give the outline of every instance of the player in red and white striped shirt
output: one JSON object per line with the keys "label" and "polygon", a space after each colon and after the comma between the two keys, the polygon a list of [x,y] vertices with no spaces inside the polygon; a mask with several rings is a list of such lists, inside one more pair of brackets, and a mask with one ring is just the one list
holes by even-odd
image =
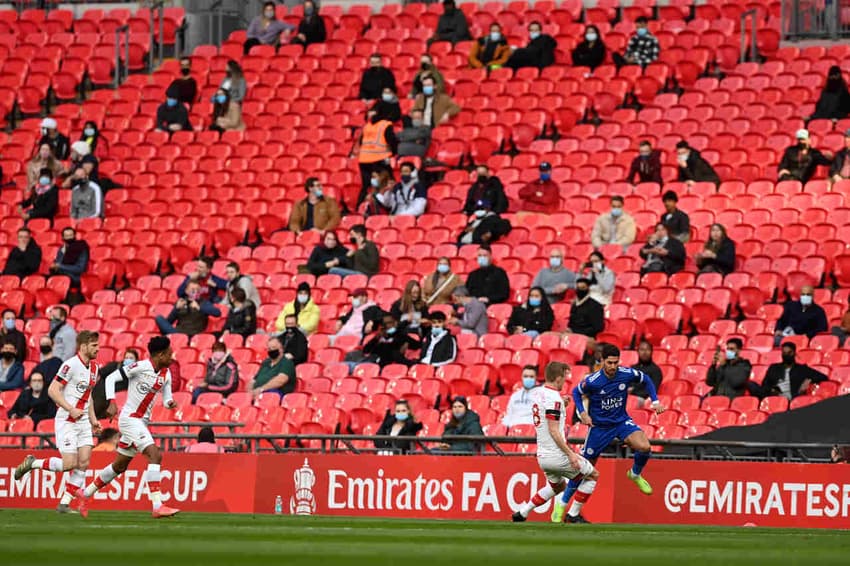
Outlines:
{"label": "player in red and white striped shirt", "polygon": [[167,367],[172,363],[173,354],[168,337],[157,336],[151,339],[148,345],[150,359],[137,362],[126,367],[121,366],[106,378],[106,397],[109,402],[107,414],[113,417],[117,412],[115,401],[115,384],[123,378],[129,381],[127,400],[119,417],[119,428],[121,435],[115,461],[99,472],[92,483],[87,486],[78,501],[78,508],[83,517],[87,516],[87,501],[95,493],[125,471],[137,453],[143,453],[148,461],[145,478],[153,508],[153,518],[169,517],[177,514],[179,510],[162,505],[160,487],[162,454],[147,427],[156,395],[161,391],[164,407],[171,409],[177,408],[171,393],[171,375]]}
{"label": "player in red and white striped shirt", "polygon": [[97,332],[81,331],[77,336],[77,355],[63,363],[48,390],[48,396],[59,407],[55,419],[55,440],[62,458],[37,459],[29,454],[15,471],[15,479],[19,480],[32,469],[47,469],[55,472],[70,471],[65,481],[66,489],[56,510],[60,513],[71,512],[69,504],[83,487],[93,445],[93,434],[100,434],[101,428],[95,416],[93,404],[89,402],[91,393],[97,381],[98,367],[95,363],[99,348],[99,336]]}

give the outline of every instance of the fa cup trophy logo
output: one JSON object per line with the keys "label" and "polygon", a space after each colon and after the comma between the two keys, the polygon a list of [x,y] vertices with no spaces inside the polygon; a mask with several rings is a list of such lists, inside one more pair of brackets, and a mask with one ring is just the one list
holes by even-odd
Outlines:
{"label": "fa cup trophy logo", "polygon": [[313,487],[316,481],[315,474],[310,467],[306,457],[303,466],[294,472],[295,491],[293,496],[290,500],[290,514],[297,515],[312,515],[316,509],[315,499],[313,493]]}

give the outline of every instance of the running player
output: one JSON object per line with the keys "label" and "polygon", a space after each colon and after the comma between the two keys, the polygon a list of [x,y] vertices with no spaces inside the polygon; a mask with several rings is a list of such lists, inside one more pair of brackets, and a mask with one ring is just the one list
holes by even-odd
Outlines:
{"label": "running player", "polygon": [[157,392],[162,391],[163,406],[170,409],[177,408],[171,393],[171,375],[168,367],[172,362],[173,354],[168,337],[156,336],[149,341],[148,348],[150,359],[137,362],[125,367],[121,366],[106,378],[106,399],[110,402],[106,412],[110,417],[116,415],[117,407],[114,400],[116,383],[122,379],[129,380],[128,396],[119,418],[120,439],[116,457],[112,464],[99,471],[93,482],[87,486],[78,499],[79,513],[86,518],[88,499],[97,491],[107,485],[116,477],[124,472],[136,454],[140,452],[147,458],[148,464],[145,477],[153,509],[153,518],[169,517],[177,514],[179,510],[162,505],[160,487],[162,454],[147,427]]}
{"label": "running player", "polygon": [[[581,454],[593,463],[614,439],[618,439],[634,450],[634,465],[627,473],[629,479],[635,482],[641,492],[647,495],[652,495],[652,487],[640,474],[651,456],[651,446],[645,434],[626,413],[626,403],[629,389],[632,385],[643,383],[652,401],[652,408],[660,415],[665,409],[658,400],[653,381],[641,371],[619,366],[620,352],[616,346],[605,343],[602,347],[602,368],[586,377],[572,392],[578,415],[582,423],[590,428]],[[571,480],[559,501],[555,505],[551,518],[552,522],[562,522],[566,504],[580,486],[577,481]],[[589,401],[587,409],[584,404],[585,396]]]}
{"label": "running player", "polygon": [[587,522],[580,514],[581,508],[593,492],[599,476],[598,471],[584,458],[575,453],[566,442],[564,434],[567,413],[566,406],[567,402],[562,398],[560,392],[569,373],[569,365],[559,362],[550,362],[545,368],[545,385],[533,391],[532,419],[536,430],[538,463],[548,482],[530,501],[525,503],[512,517],[513,522],[524,522],[533,509],[541,505],[566,488],[566,480],[578,482],[578,493],[569,512],[570,522],[581,523]]}
{"label": "running player", "polygon": [[97,381],[98,367],[94,362],[99,350],[99,336],[97,332],[81,331],[77,336],[77,355],[64,362],[48,390],[48,396],[59,407],[55,419],[55,439],[61,458],[37,459],[29,454],[15,471],[14,477],[18,481],[33,469],[47,469],[55,472],[70,471],[66,478],[64,492],[57,507],[57,513],[72,513],[69,505],[83,488],[93,446],[93,434],[100,434],[101,427],[95,416],[93,404],[90,400],[91,393]]}

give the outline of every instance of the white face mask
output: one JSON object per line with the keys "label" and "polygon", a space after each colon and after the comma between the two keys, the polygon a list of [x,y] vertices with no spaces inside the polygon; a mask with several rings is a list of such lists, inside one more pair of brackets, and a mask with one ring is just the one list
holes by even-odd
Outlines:
{"label": "white face mask", "polygon": [[310,297],[308,294],[298,294],[297,297],[298,302],[302,304],[306,304],[309,301]]}
{"label": "white face mask", "polygon": [[362,303],[361,299],[356,297],[357,298],[352,298],[351,303],[353,307],[354,308],[358,308]]}

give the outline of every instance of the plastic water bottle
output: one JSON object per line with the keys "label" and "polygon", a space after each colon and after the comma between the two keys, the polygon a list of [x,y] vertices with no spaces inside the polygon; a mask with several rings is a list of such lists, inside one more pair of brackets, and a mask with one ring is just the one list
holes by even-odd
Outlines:
{"label": "plastic water bottle", "polygon": [[283,514],[283,504],[282,497],[279,495],[275,497],[274,514],[279,515]]}

